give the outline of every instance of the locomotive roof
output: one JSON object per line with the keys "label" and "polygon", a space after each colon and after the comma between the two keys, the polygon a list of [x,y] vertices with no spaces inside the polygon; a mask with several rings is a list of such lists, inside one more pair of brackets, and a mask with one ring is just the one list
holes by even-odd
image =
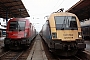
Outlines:
{"label": "locomotive roof", "polygon": [[73,13],[77,15],[80,21],[85,19],[89,19],[90,17],[90,0],[81,0],[78,2],[69,9],[66,11],[69,12]]}
{"label": "locomotive roof", "polygon": [[15,21],[16,20],[29,20],[25,18],[12,18],[10,20],[14,21],[13,20]]}
{"label": "locomotive roof", "polygon": [[[75,14],[67,12],[54,12],[56,13],[52,13],[50,16],[54,15],[52,16],[59,16],[57,15],[61,16],[77,16]],[[67,15],[67,14],[68,14],[69,15]]]}
{"label": "locomotive roof", "polygon": [[17,17],[29,17],[29,15],[26,9],[21,0],[3,0],[1,1],[0,2],[0,17],[2,18],[6,18],[6,11],[8,14],[8,18]]}

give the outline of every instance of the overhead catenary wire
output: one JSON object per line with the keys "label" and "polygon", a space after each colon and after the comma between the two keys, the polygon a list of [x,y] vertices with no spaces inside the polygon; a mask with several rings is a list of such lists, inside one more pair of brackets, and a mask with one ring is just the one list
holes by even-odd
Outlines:
{"label": "overhead catenary wire", "polygon": [[60,0],[58,0],[52,9],[52,12],[56,6]]}
{"label": "overhead catenary wire", "polygon": [[[63,0],[62,2],[60,0],[57,0],[57,1],[51,10],[51,11],[48,12],[42,13],[41,14],[36,14],[31,16],[38,16],[39,15],[43,16],[43,15],[49,15],[49,13],[55,12],[55,8],[57,11],[58,9],[56,9],[57,8],[65,1]],[[48,2],[46,6],[48,6],[49,4]],[[57,7],[58,4],[60,5]],[[54,0],[51,0],[54,1]],[[51,3],[54,4],[54,3]],[[60,3],[60,4],[59,3]]]}
{"label": "overhead catenary wire", "polygon": [[[55,6],[54,7],[52,11],[55,12],[55,9],[58,10],[58,9],[61,9],[59,8],[63,4],[64,0],[62,0],[62,2],[60,0],[57,1],[58,2],[57,4],[60,3],[57,8],[57,5]],[[61,8],[63,8],[62,6]],[[61,2],[61,3],[60,2]],[[56,7],[56,8],[55,8]]]}

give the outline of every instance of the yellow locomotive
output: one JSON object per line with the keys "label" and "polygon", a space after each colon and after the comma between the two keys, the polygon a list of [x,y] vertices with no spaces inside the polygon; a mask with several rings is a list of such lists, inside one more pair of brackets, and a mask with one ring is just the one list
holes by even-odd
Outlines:
{"label": "yellow locomotive", "polygon": [[86,43],[85,45],[83,38],[82,40],[81,28],[79,20],[75,14],[67,12],[54,12],[56,13],[52,13],[49,17],[45,24],[42,26],[42,30],[41,30],[40,34],[47,44],[50,50],[51,50],[57,53],[62,56],[71,56],[76,54],[78,50],[79,51],[85,50],[83,49],[86,47]]}

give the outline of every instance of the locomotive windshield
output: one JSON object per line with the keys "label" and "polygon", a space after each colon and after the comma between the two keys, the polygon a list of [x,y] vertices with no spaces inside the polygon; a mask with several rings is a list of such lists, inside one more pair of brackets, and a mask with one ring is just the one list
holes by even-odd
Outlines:
{"label": "locomotive windshield", "polygon": [[14,21],[10,22],[9,30],[12,31],[24,31],[25,27],[25,22],[23,21]]}
{"label": "locomotive windshield", "polygon": [[59,30],[77,30],[77,24],[76,17],[72,16],[56,16],[54,17],[55,19],[56,25],[56,29]]}

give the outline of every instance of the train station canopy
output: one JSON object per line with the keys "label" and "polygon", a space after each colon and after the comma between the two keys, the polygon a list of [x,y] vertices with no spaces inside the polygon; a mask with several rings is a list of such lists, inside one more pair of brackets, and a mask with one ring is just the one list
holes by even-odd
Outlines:
{"label": "train station canopy", "polygon": [[65,12],[70,12],[76,14],[81,22],[82,20],[86,19],[89,19],[90,17],[90,0],[81,0],[78,2]]}
{"label": "train station canopy", "polygon": [[1,0],[0,3],[0,18],[7,18],[20,17],[30,17],[26,9],[21,0]]}

